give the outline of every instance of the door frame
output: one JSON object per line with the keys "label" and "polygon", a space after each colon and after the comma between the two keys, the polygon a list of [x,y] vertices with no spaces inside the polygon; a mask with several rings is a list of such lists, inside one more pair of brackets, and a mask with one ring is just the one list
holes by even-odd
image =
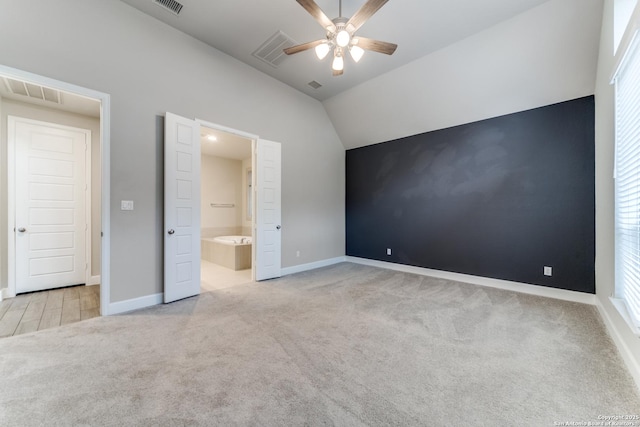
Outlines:
{"label": "door frame", "polygon": [[[102,316],[109,315],[110,295],[110,178],[110,124],[111,120],[110,107],[110,94],[83,87],[11,67],[0,65],[0,76],[10,78],[48,87],[99,101],[100,105],[100,135],[101,191],[101,257],[100,276],[101,280],[100,287],[100,312]],[[6,295],[0,295],[0,300],[4,297],[12,297],[7,287]],[[8,227],[13,234],[13,226]]]}
{"label": "door frame", "polygon": [[[206,120],[195,118],[195,122],[199,123],[201,128],[204,127],[232,134],[251,140],[251,157],[252,183],[251,201],[253,212],[251,221],[252,239],[255,239],[256,197],[256,172],[255,174],[257,143],[260,136],[253,134],[228,127],[210,122]],[[251,273],[251,280],[255,281],[256,274],[255,261],[256,257],[255,244],[252,244],[251,257],[252,264]]]}
{"label": "door frame", "polygon": [[16,264],[17,260],[15,247],[16,241],[15,227],[16,191],[17,176],[15,166],[17,150],[17,142],[15,138],[15,123],[20,122],[54,127],[59,129],[80,132],[84,134],[86,147],[85,154],[85,199],[84,203],[85,217],[85,268],[85,284],[90,284],[91,276],[91,247],[92,243],[91,176],[92,169],[91,160],[91,130],[69,126],[17,116],[7,116],[7,177],[8,239],[8,251],[7,255],[8,263],[8,293],[13,296],[17,294],[16,271]]}

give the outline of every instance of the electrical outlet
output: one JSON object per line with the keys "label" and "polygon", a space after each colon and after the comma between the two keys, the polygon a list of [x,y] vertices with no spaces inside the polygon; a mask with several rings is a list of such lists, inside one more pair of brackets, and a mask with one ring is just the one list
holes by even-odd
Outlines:
{"label": "electrical outlet", "polygon": [[296,257],[300,257],[300,251],[298,251],[300,250],[296,251]]}
{"label": "electrical outlet", "polygon": [[134,210],[134,202],[129,200],[121,200],[121,210],[125,211],[126,210],[130,211]]}
{"label": "electrical outlet", "polygon": [[544,267],[543,271],[545,276],[552,276],[552,267],[550,266],[544,266]]}
{"label": "electrical outlet", "polygon": [[392,253],[392,252],[391,248],[387,248],[387,255],[391,255]]}

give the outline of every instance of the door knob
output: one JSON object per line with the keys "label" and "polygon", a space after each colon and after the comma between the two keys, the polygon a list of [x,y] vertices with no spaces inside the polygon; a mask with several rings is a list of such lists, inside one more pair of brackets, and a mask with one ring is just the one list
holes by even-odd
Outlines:
{"label": "door knob", "polygon": [[22,233],[26,231],[26,228],[22,227],[20,228],[18,228],[18,232],[21,232]]}
{"label": "door knob", "polygon": [[168,234],[171,235],[172,235],[176,232],[172,229],[170,229],[169,231],[168,229]]}
{"label": "door knob", "polygon": [[277,230],[280,230],[281,228],[280,224],[279,226],[278,224],[276,227]]}

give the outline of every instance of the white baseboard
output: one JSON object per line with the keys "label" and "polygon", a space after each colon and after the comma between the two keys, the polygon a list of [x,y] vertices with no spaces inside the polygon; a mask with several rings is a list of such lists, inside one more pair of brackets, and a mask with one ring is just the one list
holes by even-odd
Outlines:
{"label": "white baseboard", "polygon": [[297,273],[311,270],[332,265],[342,262],[345,262],[345,256],[333,258],[314,262],[285,268],[281,269],[281,275],[283,276]]}
{"label": "white baseboard", "polygon": [[89,280],[86,284],[88,286],[99,285],[101,282],[100,274],[95,276],[91,276]]}
{"label": "white baseboard", "polygon": [[361,258],[347,256],[345,261],[360,264],[404,272],[456,281],[517,292],[539,296],[593,305],[596,305],[596,296],[592,294],[528,284],[503,280],[430,269]]}
{"label": "white baseboard", "polygon": [[151,295],[117,302],[108,304],[108,311],[102,315],[111,315],[123,313],[160,304],[163,302],[163,293],[158,293]]}
{"label": "white baseboard", "polygon": [[2,288],[4,289],[0,289],[0,301],[2,301],[2,300],[15,297],[16,295],[11,293],[9,288]]}
{"label": "white baseboard", "polygon": [[640,389],[640,364],[638,358],[628,346],[620,331],[611,317],[608,311],[602,304],[601,300],[596,297],[596,306],[610,335],[616,346],[626,366],[634,380],[638,389]]}

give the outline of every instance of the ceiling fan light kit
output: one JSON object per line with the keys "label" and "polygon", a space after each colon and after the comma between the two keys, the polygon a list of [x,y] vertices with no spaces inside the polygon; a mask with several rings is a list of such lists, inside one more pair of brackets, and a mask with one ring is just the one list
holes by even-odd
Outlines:
{"label": "ceiling fan light kit", "polygon": [[330,51],[331,49],[329,43],[322,43],[315,47],[315,52],[317,57],[321,60],[325,58]]}
{"label": "ceiling fan light kit", "polygon": [[364,53],[363,49],[356,45],[352,45],[349,49],[351,55],[353,59],[356,63],[359,62],[362,57]]}
{"label": "ceiling fan light kit", "polygon": [[[390,55],[394,53],[397,48],[396,44],[354,36],[355,32],[375,13],[389,0],[369,0],[349,19],[340,16],[331,21],[313,0],[295,0],[327,30],[326,39],[314,41],[284,49],[285,54],[290,55],[313,48],[318,59],[323,60],[333,49],[334,57],[332,64],[333,76],[343,75],[344,65],[344,51],[348,50],[355,63],[359,62],[363,55],[365,50],[369,50]],[[342,15],[342,1],[339,0],[339,14]]]}
{"label": "ceiling fan light kit", "polygon": [[341,49],[335,49],[334,52],[334,59],[332,63],[332,69],[335,71],[342,71],[344,68],[344,61],[342,56]]}

